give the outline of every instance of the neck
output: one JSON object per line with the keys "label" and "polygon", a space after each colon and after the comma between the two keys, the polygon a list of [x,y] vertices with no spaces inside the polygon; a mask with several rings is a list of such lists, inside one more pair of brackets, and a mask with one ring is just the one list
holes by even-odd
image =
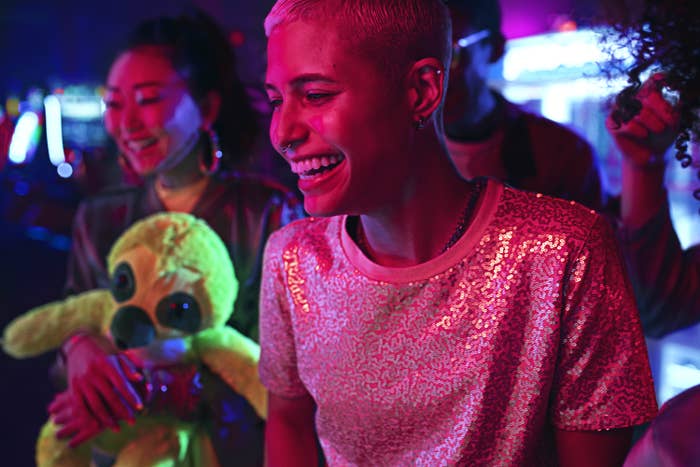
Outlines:
{"label": "neck", "polygon": [[156,175],[157,182],[163,187],[169,189],[181,189],[199,182],[205,176],[201,171],[199,167],[199,157],[202,149],[197,145],[189,155],[182,159],[180,163],[168,170],[160,172]]}
{"label": "neck", "polygon": [[440,143],[432,147],[432,153],[424,153],[422,167],[416,167],[415,173],[417,182],[409,195],[390,203],[390,207],[359,216],[357,235],[368,256],[378,264],[390,267],[405,267],[423,263],[440,255],[453,236],[467,205],[472,188],[471,184],[461,179],[449,161],[449,157]]}

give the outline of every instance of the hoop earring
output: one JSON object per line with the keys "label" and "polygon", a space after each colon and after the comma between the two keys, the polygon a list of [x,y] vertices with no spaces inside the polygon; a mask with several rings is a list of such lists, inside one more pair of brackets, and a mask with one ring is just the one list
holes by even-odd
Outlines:
{"label": "hoop earring", "polygon": [[210,176],[216,173],[220,167],[223,154],[219,144],[218,136],[214,130],[215,129],[210,129],[205,132],[209,140],[209,160],[203,155],[208,154],[206,150],[200,153],[199,164],[200,171],[204,174]]}

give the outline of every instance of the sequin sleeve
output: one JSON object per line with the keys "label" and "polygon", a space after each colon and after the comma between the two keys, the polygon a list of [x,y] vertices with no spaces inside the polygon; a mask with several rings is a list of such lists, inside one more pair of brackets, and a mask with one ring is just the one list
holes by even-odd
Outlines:
{"label": "sequin sleeve", "polygon": [[280,243],[282,239],[281,235],[274,234],[269,238],[264,254],[262,279],[260,299],[260,335],[261,355],[259,365],[259,371],[261,380],[271,393],[284,397],[291,398],[303,396],[307,392],[298,375],[295,343],[289,308],[284,298],[283,275]]}
{"label": "sequin sleeve", "polygon": [[649,421],[657,411],[655,396],[645,343],[631,288],[611,228],[602,218],[598,217],[586,240],[570,264],[564,292],[564,306],[561,325],[561,346],[552,390],[551,419],[556,428],[568,430],[600,430],[633,426]]}

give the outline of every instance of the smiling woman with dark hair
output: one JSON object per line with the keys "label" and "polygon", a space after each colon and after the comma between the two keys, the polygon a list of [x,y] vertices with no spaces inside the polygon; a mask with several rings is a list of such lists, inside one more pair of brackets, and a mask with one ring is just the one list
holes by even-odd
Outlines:
{"label": "smiling woman with dark hair", "polygon": [[[257,134],[254,115],[236,71],[233,51],[223,31],[203,12],[194,10],[181,16],[149,19],[136,26],[123,50],[113,61],[107,77],[104,120],[107,131],[116,142],[123,167],[142,181],[138,186],[107,190],[81,204],[75,217],[66,288],[70,294],[110,286],[104,260],[115,240],[134,223],[154,213],[165,211],[186,212],[204,220],[223,240],[233,261],[240,289],[230,324],[255,342],[258,336],[258,299],[263,248],[269,235],[282,225],[304,215],[294,195],[276,183],[230,171],[235,161],[247,155]],[[141,407],[139,397],[123,369],[131,365],[124,355],[107,348],[95,338],[81,336],[72,347],[66,363],[70,396],[99,422],[100,429],[117,426],[117,422],[132,419]],[[221,465],[256,465],[261,462],[262,420],[249,416],[250,411],[223,385],[212,384],[203,388],[217,394],[210,408],[212,437],[219,451]],[[82,441],[95,433],[80,432],[67,434]]]}

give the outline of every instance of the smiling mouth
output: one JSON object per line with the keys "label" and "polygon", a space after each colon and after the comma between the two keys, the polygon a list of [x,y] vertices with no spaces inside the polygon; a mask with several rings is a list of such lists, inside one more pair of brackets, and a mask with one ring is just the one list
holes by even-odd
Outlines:
{"label": "smiling mouth", "polygon": [[143,150],[156,144],[157,142],[157,138],[146,138],[148,139],[133,140],[127,141],[126,144],[130,151],[135,152],[139,152]]}
{"label": "smiling mouth", "polygon": [[296,161],[290,161],[291,170],[302,179],[306,179],[311,178],[327,172],[338,166],[345,158],[341,155],[329,155],[331,156],[314,157],[295,162]]}

